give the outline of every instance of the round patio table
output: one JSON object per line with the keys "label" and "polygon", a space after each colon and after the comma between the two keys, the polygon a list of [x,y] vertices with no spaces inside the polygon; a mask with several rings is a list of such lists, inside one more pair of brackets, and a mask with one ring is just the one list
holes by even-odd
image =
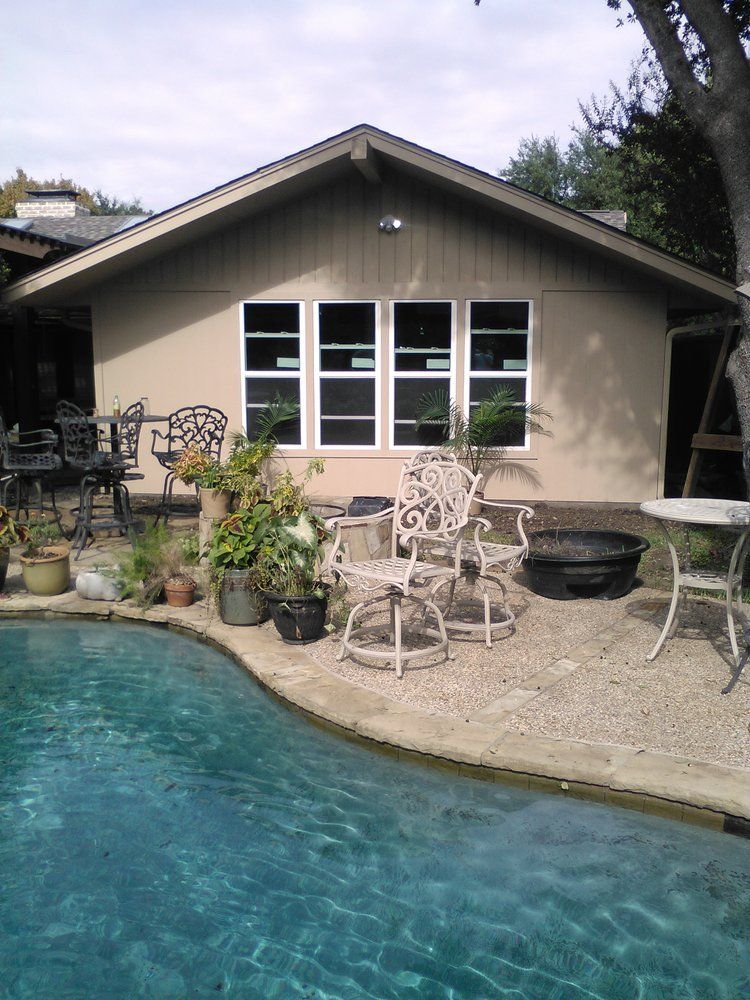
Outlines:
{"label": "round patio table", "polygon": [[[735,631],[735,606],[738,614],[742,612],[742,579],[750,527],[750,503],[723,499],[684,498],[647,501],[640,505],[641,512],[658,520],[666,539],[673,567],[673,592],[665,624],[655,645],[646,658],[649,662],[655,659],[668,637],[673,636],[679,623],[680,599],[688,589],[725,591],[728,634],[736,666],[741,669],[741,657]],[[689,525],[710,526],[733,532],[737,535],[726,575],[693,570],[690,563]],[[668,526],[671,522],[682,525],[685,538],[685,566],[681,568],[678,553]]]}

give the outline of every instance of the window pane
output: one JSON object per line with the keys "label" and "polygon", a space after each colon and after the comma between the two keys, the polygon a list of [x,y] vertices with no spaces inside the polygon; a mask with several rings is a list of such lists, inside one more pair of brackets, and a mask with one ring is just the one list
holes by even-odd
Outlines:
{"label": "window pane", "polygon": [[[514,400],[521,402],[525,401],[526,385],[526,379],[517,379],[471,378],[470,383],[470,407],[471,413],[475,411],[479,402],[489,397],[493,390],[500,388],[506,388],[512,391]],[[523,446],[525,442],[525,421],[523,415],[519,412],[517,418],[508,420],[502,430],[491,443],[500,447]]]}
{"label": "window pane", "polygon": [[394,425],[394,446],[401,446],[430,447],[439,445],[446,439],[442,429],[436,426],[432,427],[424,427],[417,431],[413,423]]}
{"label": "window pane", "polygon": [[290,398],[299,403],[300,397],[299,378],[246,378],[246,400],[248,404],[263,404],[271,401],[277,395]]}
{"label": "window pane", "polygon": [[414,420],[418,403],[425,395],[439,392],[450,393],[450,380],[443,379],[396,378],[394,384],[395,397],[394,404],[394,411],[395,419],[405,419]]}
{"label": "window pane", "polygon": [[246,303],[244,309],[246,333],[300,333],[300,308],[298,303]]}
{"label": "window pane", "polygon": [[375,410],[375,386],[374,379],[334,379],[327,378],[321,379],[320,398],[321,416],[374,416]]}
{"label": "window pane", "polygon": [[321,445],[373,446],[375,442],[375,420],[331,420],[321,419]]}
{"label": "window pane", "polygon": [[527,370],[528,365],[528,302],[476,302],[471,305],[471,332],[470,364],[473,371]]}
{"label": "window pane", "polygon": [[[275,435],[280,445],[297,445],[301,444],[301,427],[300,416],[286,422],[278,428]],[[252,438],[260,431],[259,418],[263,411],[259,408],[247,407],[246,414],[246,426],[248,436]]]}
{"label": "window pane", "polygon": [[451,303],[421,303],[401,302],[394,305],[395,370],[400,371],[423,371],[450,370],[451,321],[452,312]]}
{"label": "window pane", "polygon": [[526,378],[507,379],[482,377],[484,378],[470,378],[470,402],[474,404],[489,397],[493,391],[499,388],[509,389],[513,394],[513,399],[517,401],[526,401]]}
{"label": "window pane", "polygon": [[284,370],[300,370],[300,339],[297,334],[281,338],[274,337],[266,334],[257,334],[246,338],[246,369],[263,371]]}
{"label": "window pane", "polygon": [[319,305],[320,371],[375,370],[375,303],[329,303]]}

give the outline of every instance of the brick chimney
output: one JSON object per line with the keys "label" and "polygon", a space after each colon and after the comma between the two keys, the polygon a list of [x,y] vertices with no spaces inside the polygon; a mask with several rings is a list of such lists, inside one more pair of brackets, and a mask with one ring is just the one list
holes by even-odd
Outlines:
{"label": "brick chimney", "polygon": [[57,219],[72,218],[78,216],[87,216],[91,214],[90,209],[78,203],[79,191],[64,189],[32,190],[26,189],[27,199],[16,203],[15,208],[17,218],[38,218]]}

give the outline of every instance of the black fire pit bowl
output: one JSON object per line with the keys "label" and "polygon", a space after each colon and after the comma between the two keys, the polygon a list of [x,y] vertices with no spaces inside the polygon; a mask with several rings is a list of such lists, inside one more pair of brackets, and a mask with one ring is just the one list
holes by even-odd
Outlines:
{"label": "black fire pit bowl", "polygon": [[[650,547],[650,543],[643,537],[616,530],[583,530],[566,528],[544,530],[529,534],[529,552],[524,562],[525,582],[533,592],[550,599],[567,600],[580,598],[610,600],[624,596],[632,587],[642,553]],[[542,540],[556,542],[561,550],[560,554],[537,551]],[[587,554],[575,555],[576,548]]]}

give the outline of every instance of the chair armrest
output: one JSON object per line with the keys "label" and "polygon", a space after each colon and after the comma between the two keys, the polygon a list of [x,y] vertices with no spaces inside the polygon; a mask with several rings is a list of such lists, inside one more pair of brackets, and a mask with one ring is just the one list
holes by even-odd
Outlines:
{"label": "chair armrest", "polygon": [[484,506],[500,509],[517,510],[516,527],[520,538],[527,551],[529,546],[528,539],[524,531],[523,522],[534,518],[534,510],[526,505],[481,499],[480,503]]}
{"label": "chair armrest", "polygon": [[394,512],[394,508],[390,508],[377,514],[372,515],[352,516],[338,515],[325,520],[325,526],[329,531],[336,527],[348,527],[370,523],[388,518],[392,516]]}
{"label": "chair armrest", "polygon": [[168,441],[171,439],[169,434],[165,435],[157,429],[153,428],[151,432],[154,438],[158,437],[164,440]]}

